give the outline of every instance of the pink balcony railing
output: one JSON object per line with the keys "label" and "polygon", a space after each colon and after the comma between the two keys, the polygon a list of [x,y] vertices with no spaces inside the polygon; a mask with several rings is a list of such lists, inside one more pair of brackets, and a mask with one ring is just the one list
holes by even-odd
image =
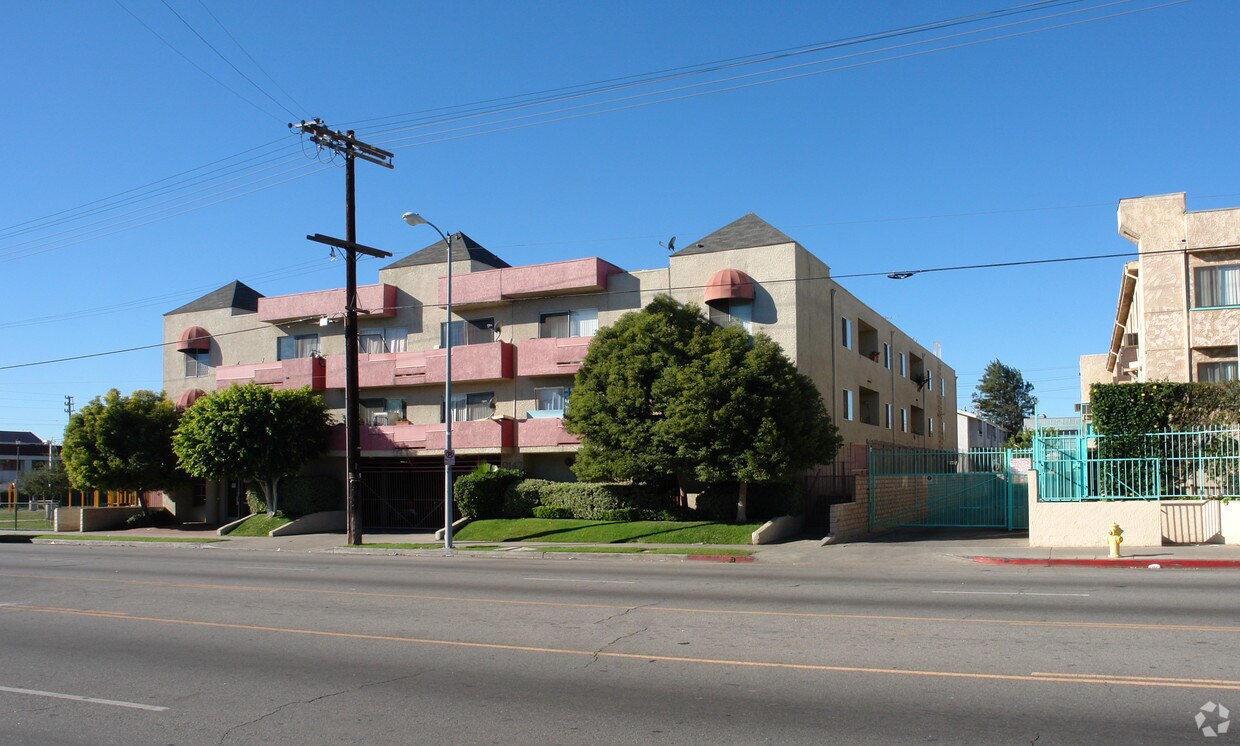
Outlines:
{"label": "pink balcony railing", "polygon": [[580,437],[566,432],[563,427],[563,420],[559,418],[532,418],[518,422],[517,432],[519,449],[544,447],[573,446],[580,444]]}
{"label": "pink balcony railing", "polygon": [[573,375],[579,370],[590,343],[594,337],[570,337],[520,340],[517,344],[517,376]]}
{"label": "pink balcony railing", "polygon": [[[446,367],[446,350],[420,350],[394,353],[359,354],[359,387],[364,388],[403,386],[444,383]],[[504,341],[484,344],[454,346],[452,352],[453,382],[479,381],[511,379],[513,375],[513,345]],[[335,354],[327,359],[326,386],[331,389],[342,389],[345,385],[345,356]]]}
{"label": "pink balcony railing", "polygon": [[[341,316],[345,309],[345,289],[335,289],[259,298],[257,315],[260,321],[272,323],[315,318]],[[358,287],[358,307],[360,316],[377,318],[395,316],[396,286],[381,283]]]}
{"label": "pink balcony railing", "polygon": [[[404,424],[381,426],[364,426],[360,428],[360,446],[362,451],[395,451],[399,450],[442,451],[444,447],[445,429],[443,423],[427,424]],[[511,449],[514,443],[514,422],[508,418],[453,422],[453,450],[486,450],[493,451]],[[337,425],[332,430],[330,448],[338,452],[345,448],[345,425]]]}
{"label": "pink balcony railing", "polygon": [[294,389],[308,386],[313,390],[320,391],[325,388],[326,378],[326,370],[325,359],[318,357],[307,357],[267,363],[247,364],[216,367],[216,380],[218,390],[232,385],[251,382],[279,389]]}
{"label": "pink balcony railing", "polygon": [[[587,292],[601,292],[606,289],[608,276],[623,270],[596,257],[588,258],[467,273],[453,277],[453,305],[462,307],[488,305],[515,298],[550,296]],[[446,303],[446,278],[439,279],[439,303]]]}

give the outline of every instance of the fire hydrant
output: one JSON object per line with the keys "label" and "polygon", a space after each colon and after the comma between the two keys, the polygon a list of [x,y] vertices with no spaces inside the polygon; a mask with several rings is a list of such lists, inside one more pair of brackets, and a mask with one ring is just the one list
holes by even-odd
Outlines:
{"label": "fire hydrant", "polygon": [[1118,524],[1112,523],[1109,528],[1106,540],[1109,547],[1109,558],[1118,558],[1121,556],[1120,551],[1120,545],[1123,541],[1123,531]]}

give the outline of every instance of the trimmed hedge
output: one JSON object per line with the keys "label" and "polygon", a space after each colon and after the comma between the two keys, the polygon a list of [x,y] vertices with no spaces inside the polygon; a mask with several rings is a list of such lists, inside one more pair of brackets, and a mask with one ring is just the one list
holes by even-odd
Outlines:
{"label": "trimmed hedge", "polygon": [[[278,486],[278,499],[279,513],[291,517],[305,516],[314,513],[343,509],[344,495],[341,481],[335,476],[294,476],[281,479]],[[266,513],[268,509],[264,496],[260,488],[252,486],[246,489],[246,501],[252,514]]]}
{"label": "trimmed hedge", "polygon": [[524,472],[517,470],[500,469],[493,471],[484,466],[471,473],[455,480],[453,489],[455,506],[459,516],[464,518],[481,519],[499,518],[504,515],[505,499],[506,490],[515,482],[524,479]]}
{"label": "trimmed hedge", "polygon": [[1146,383],[1094,384],[1090,390],[1090,408],[1095,429],[1099,434],[1118,435],[1132,435],[1169,430],[1189,430],[1221,425],[1233,425],[1240,419],[1240,381],[1214,383],[1150,382]]}
{"label": "trimmed hedge", "polygon": [[540,505],[532,508],[533,517],[541,519],[568,519],[573,517],[571,511],[565,508],[549,507]]}
{"label": "trimmed hedge", "polygon": [[[537,516],[536,508],[559,509],[558,516],[590,520],[631,520],[657,518],[672,505],[669,496],[656,487],[638,484],[593,483],[577,482],[557,482],[535,479],[527,479],[510,487],[505,495],[503,513],[505,517],[515,518]],[[567,510],[568,516],[562,514]]]}

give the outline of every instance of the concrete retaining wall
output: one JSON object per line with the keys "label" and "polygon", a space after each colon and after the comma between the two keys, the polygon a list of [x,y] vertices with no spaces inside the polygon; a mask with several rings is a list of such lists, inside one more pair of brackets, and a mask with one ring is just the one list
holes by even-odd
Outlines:
{"label": "concrete retaining wall", "polygon": [[130,516],[142,514],[142,509],[138,507],[68,507],[56,509],[54,525],[56,532],[69,531],[78,531],[83,532],[107,530],[123,526]]}
{"label": "concrete retaining wall", "polygon": [[304,534],[327,533],[346,531],[346,511],[341,511],[328,511],[316,513],[298,518],[269,532],[272,537]]}
{"label": "concrete retaining wall", "polygon": [[1221,505],[1220,526],[1222,535],[1226,544],[1240,544],[1240,499],[1233,499],[1225,505]]}
{"label": "concrete retaining wall", "polygon": [[751,534],[751,543],[755,545],[771,544],[793,536],[799,535],[803,529],[804,519],[800,516],[782,516],[768,521]]}
{"label": "concrete retaining wall", "polygon": [[1038,502],[1038,496],[1036,472],[1030,471],[1029,476],[1029,544],[1034,547],[1106,547],[1107,530],[1112,522],[1117,523],[1123,530],[1124,543],[1129,546],[1160,546],[1162,542],[1162,510],[1159,502],[1138,500],[1099,502]]}

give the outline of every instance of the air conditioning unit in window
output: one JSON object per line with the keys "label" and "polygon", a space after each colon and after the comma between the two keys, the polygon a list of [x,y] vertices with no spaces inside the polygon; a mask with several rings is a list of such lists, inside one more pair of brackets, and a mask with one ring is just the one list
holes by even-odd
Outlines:
{"label": "air conditioning unit in window", "polygon": [[1123,337],[1123,346],[1138,346],[1139,342],[1139,333],[1126,333]]}

